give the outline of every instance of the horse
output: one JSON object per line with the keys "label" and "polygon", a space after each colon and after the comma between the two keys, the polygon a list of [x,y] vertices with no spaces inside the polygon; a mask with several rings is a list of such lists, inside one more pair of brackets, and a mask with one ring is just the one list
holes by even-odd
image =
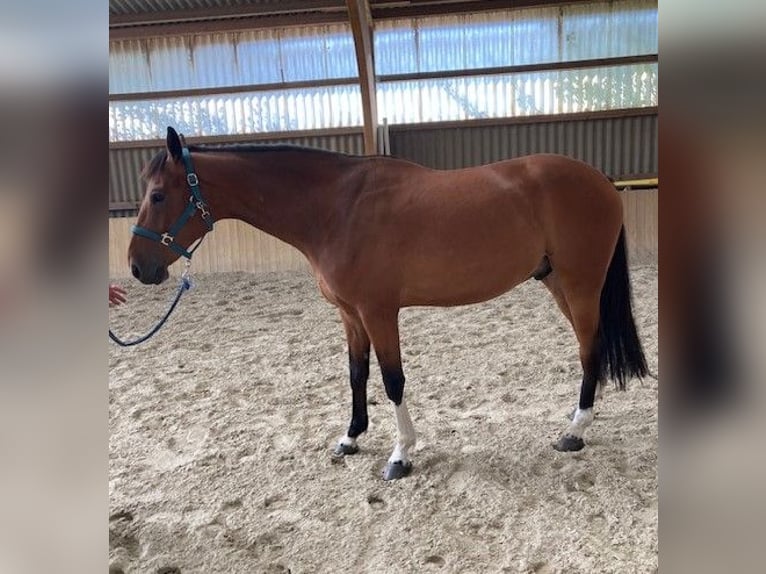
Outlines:
{"label": "horse", "polygon": [[127,253],[132,275],[144,284],[159,284],[169,278],[168,267],[181,256],[192,258],[190,247],[212,229],[214,220],[239,219],[297,248],[308,260],[322,295],[338,309],[347,338],[352,417],[346,433],[337,442],[333,455],[341,457],[358,453],[358,438],[368,429],[367,386],[371,345],[377,355],[386,394],[393,406],[397,428],[395,447],[383,470],[384,481],[406,477],[412,470],[410,452],[417,440],[405,399],[398,316],[401,308],[412,306],[456,306],[487,301],[532,278],[546,286],[576,334],[582,371],[579,401],[569,424],[553,447],[560,451],[578,451],[584,447],[584,433],[593,420],[593,402],[609,378],[622,390],[631,377],[643,378],[649,372],[633,316],[622,203],[618,193],[605,175],[586,163],[560,155],[537,154],[464,169],[436,170],[400,159],[383,156],[360,156],[286,145],[187,146],[172,127],[167,128],[166,148],[151,159],[141,173],[147,185]]}

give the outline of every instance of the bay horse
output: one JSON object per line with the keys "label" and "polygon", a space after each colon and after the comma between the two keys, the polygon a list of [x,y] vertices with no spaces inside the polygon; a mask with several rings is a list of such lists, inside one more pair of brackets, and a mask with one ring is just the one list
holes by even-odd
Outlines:
{"label": "bay horse", "polygon": [[576,334],[583,373],[578,405],[567,428],[554,447],[563,452],[583,449],[585,429],[592,423],[595,395],[609,377],[623,390],[627,379],[647,375],[647,365],[633,318],[621,197],[607,177],[585,163],[559,155],[533,155],[466,169],[439,171],[391,157],[349,155],[300,147],[275,145],[186,146],[174,129],[168,128],[165,148],[148,163],[142,175],[148,184],[127,254],[132,274],[144,284],[159,284],[168,278],[168,266],[181,256],[191,257],[189,247],[212,229],[213,220],[237,218],[296,247],[308,259],[323,297],[338,308],[347,337],[351,393],[351,419],[347,432],[337,441],[335,456],[356,454],[358,437],[368,429],[367,386],[371,345],[378,359],[387,396],[393,404],[398,437],[382,476],[388,481],[411,473],[410,451],[417,438],[404,398],[405,379],[400,352],[399,309],[409,306],[454,306],[487,301],[534,277],[546,286]]}

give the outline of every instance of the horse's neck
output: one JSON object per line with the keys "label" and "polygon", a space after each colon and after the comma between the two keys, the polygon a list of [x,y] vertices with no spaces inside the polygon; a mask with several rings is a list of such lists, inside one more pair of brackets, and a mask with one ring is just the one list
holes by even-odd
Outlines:
{"label": "horse's neck", "polygon": [[345,161],[332,155],[322,156],[307,151],[304,158],[299,152],[253,152],[246,154],[239,154],[223,163],[221,181],[231,182],[228,187],[216,191],[221,216],[216,215],[215,206],[211,206],[215,217],[239,219],[275,237],[292,245],[310,257],[320,246],[321,239],[326,233],[326,227],[333,218],[339,194],[345,191],[338,183],[348,169]]}

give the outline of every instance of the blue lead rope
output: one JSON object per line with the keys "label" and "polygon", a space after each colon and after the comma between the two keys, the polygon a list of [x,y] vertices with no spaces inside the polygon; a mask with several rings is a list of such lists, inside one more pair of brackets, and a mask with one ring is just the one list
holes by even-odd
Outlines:
{"label": "blue lead rope", "polygon": [[136,345],[145,341],[152,337],[165,323],[177,305],[183,293],[191,288],[191,282],[186,275],[182,276],[178,291],[170,307],[165,315],[154,328],[151,329],[147,334],[132,341],[124,341],[115,335],[111,329],[109,329],[109,335],[110,339],[120,346],[125,347]]}

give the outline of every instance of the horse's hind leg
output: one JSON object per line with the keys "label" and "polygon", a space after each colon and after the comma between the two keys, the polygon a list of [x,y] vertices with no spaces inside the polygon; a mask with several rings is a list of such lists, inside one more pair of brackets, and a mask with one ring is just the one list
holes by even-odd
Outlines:
{"label": "horse's hind leg", "polygon": [[571,324],[573,324],[571,312],[558,278],[558,275],[555,270],[540,280],[552,294],[558,306],[561,311]]}
{"label": "horse's hind leg", "polygon": [[[541,279],[542,282],[550,292],[554,298],[560,310],[574,328],[574,324],[571,310],[567,301],[556,270],[554,270]],[[595,400],[600,400],[603,395],[604,386],[605,381],[599,379],[595,393]],[[574,417],[576,414],[576,410],[572,415]]]}
{"label": "horse's hind leg", "polygon": [[594,289],[589,293],[570,294],[565,299],[571,314],[571,318],[580,347],[580,359],[583,370],[583,376],[578,405],[571,422],[564,434],[553,447],[560,451],[574,451],[581,450],[584,446],[583,436],[586,429],[593,422],[593,406],[600,375],[598,368],[598,335],[600,290]]}
{"label": "horse's hind leg", "polygon": [[357,437],[368,429],[367,395],[367,384],[369,373],[369,362],[370,340],[359,317],[352,312],[341,309],[340,313],[346,333],[348,344],[350,382],[352,393],[352,417],[347,433],[340,438],[334,452],[338,455],[355,454],[358,450]]}

